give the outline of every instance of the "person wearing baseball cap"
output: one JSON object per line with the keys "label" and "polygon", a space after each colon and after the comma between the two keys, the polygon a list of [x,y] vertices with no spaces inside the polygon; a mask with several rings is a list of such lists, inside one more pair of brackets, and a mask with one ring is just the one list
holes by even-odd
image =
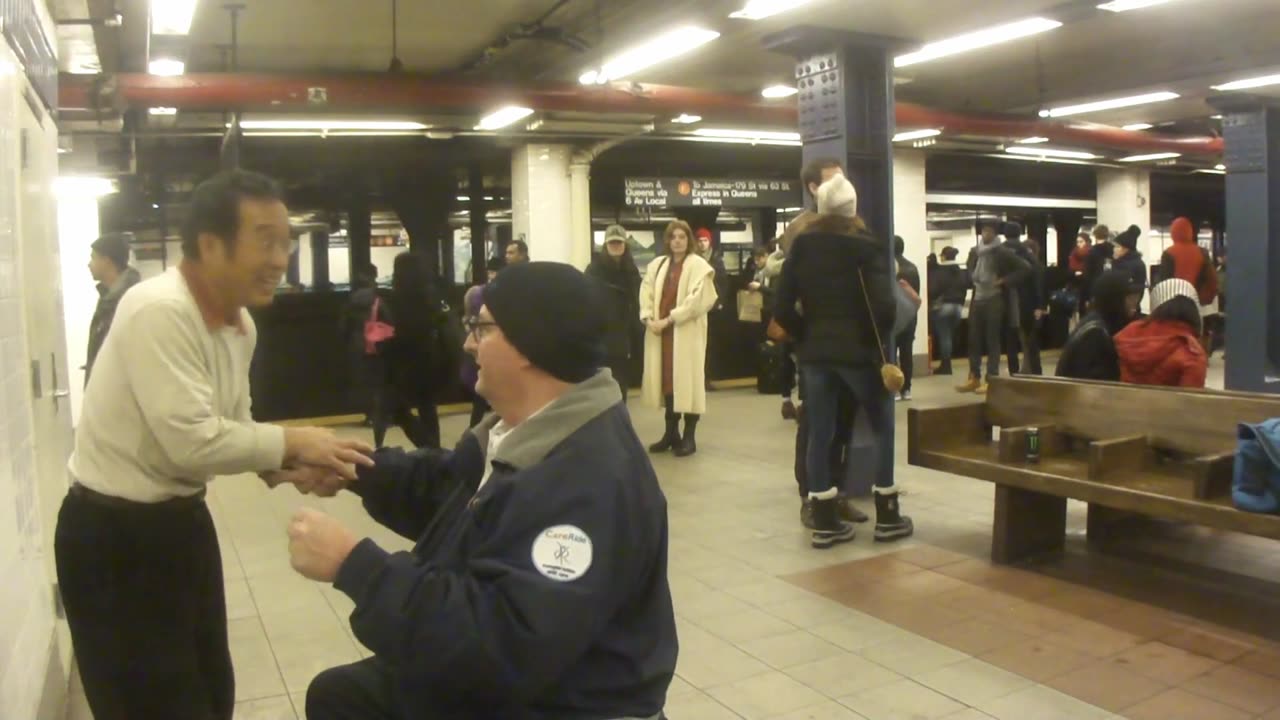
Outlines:
{"label": "person wearing baseball cap", "polygon": [[641,279],[638,267],[630,251],[628,234],[622,226],[614,224],[606,228],[603,251],[596,253],[585,272],[587,276],[601,284],[608,314],[608,326],[606,341],[608,367],[618,383],[624,402],[632,382],[631,359],[638,354],[642,329],[639,322],[640,308],[639,298]]}
{"label": "person wearing baseball cap", "polygon": [[1121,381],[1128,383],[1202,388],[1206,381],[1208,357],[1200,341],[1201,322],[1198,295],[1194,285],[1184,279],[1172,278],[1156,285],[1151,292],[1152,313],[1148,318],[1131,323],[1114,338],[1119,361]]}
{"label": "person wearing baseball cap", "polygon": [[90,324],[85,367],[85,381],[86,385],[96,358],[110,329],[119,303],[125,292],[142,281],[139,272],[129,264],[131,233],[114,233],[102,236],[91,245],[91,257],[88,267],[97,287],[99,298]]}
{"label": "person wearing baseball cap", "polygon": [[534,262],[509,266],[485,288],[483,306],[469,321],[465,347],[480,365],[477,387],[494,411],[465,434],[452,452],[385,449],[374,454],[379,471],[363,473],[349,485],[375,519],[418,543],[411,552],[390,552],[357,537],[331,517],[312,510],[300,510],[290,527],[292,565],[308,578],[330,583],[353,599],[352,631],[374,657],[320,673],[307,689],[306,714],[310,720],[443,717],[471,720],[484,718],[571,717],[587,720],[659,718],[676,665],[677,637],[667,573],[668,528],[665,498],[605,362],[607,317],[598,285],[568,264]]}

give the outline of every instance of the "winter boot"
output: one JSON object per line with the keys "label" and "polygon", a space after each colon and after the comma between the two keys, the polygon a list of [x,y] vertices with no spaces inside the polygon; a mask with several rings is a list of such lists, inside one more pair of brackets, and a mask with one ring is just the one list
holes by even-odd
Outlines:
{"label": "winter boot", "polygon": [[963,393],[975,392],[984,385],[980,378],[971,375],[965,384],[956,387],[956,391]]}
{"label": "winter boot", "polygon": [[877,516],[873,539],[878,542],[887,542],[905,538],[913,535],[913,524],[911,518],[900,514],[898,489],[894,486],[886,488],[874,487],[874,496]]}
{"label": "winter boot", "polygon": [[855,527],[839,518],[837,490],[833,488],[822,493],[810,493],[813,509],[813,519],[814,527],[811,534],[811,544],[813,548],[826,549],[840,543],[852,541],[856,533]]}
{"label": "winter boot", "polygon": [[838,513],[841,519],[847,522],[856,523],[864,523],[869,521],[869,516],[853,505],[849,498],[845,496],[840,496],[837,503]]}
{"label": "winter boot", "polygon": [[700,416],[695,414],[684,414],[684,432],[683,437],[676,445],[673,454],[677,457],[687,457],[697,452],[696,437],[696,429]]}
{"label": "winter boot", "polygon": [[802,498],[800,513],[801,522],[803,527],[809,530],[815,529],[814,520],[814,513],[813,508],[814,502],[812,498],[807,496]]}
{"label": "winter boot", "polygon": [[651,453],[665,453],[681,442],[679,431],[679,417],[674,410],[673,398],[668,397],[666,403],[666,411],[665,420],[666,428],[662,439],[648,448]]}
{"label": "winter boot", "polygon": [[950,360],[946,360],[941,363],[935,374],[940,375],[952,375],[953,373],[952,365]]}

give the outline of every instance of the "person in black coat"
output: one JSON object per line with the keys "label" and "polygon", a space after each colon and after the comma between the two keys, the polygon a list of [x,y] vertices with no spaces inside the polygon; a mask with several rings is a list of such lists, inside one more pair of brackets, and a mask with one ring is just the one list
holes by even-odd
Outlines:
{"label": "person in black coat", "polygon": [[937,343],[940,362],[937,374],[951,376],[954,333],[961,320],[970,282],[966,269],[958,263],[958,249],[948,246],[942,250],[940,262],[931,270],[929,288],[931,323]]}
{"label": "person in black coat", "polygon": [[[796,353],[805,390],[805,410],[809,427],[806,470],[813,510],[812,547],[823,548],[854,539],[854,526],[840,519],[838,492],[830,471],[830,457],[839,416],[838,391],[847,387],[854,399],[853,410],[862,409],[876,438],[889,438],[894,420],[892,402],[879,373],[896,314],[895,282],[891,271],[888,243],[871,234],[856,213],[856,192],[844,175],[836,175],[817,189],[818,215],[794,241],[783,268],[776,299],[775,319],[796,341]],[[888,541],[909,537],[913,532],[912,519],[899,513],[898,492],[893,482],[891,443],[877,445],[877,462],[872,470],[876,508],[875,540]]]}
{"label": "person in black coat", "polygon": [[[899,395],[900,400],[910,400],[913,374],[913,349],[918,321],[918,317],[913,317],[894,339],[899,366],[903,369],[905,383]],[[905,258],[905,242],[901,236],[894,236],[894,249],[897,279],[906,282],[918,295],[921,290],[921,277],[916,265]]]}
{"label": "person in black coat", "polygon": [[1125,271],[1130,278],[1132,283],[1145,290],[1147,283],[1147,267],[1142,254],[1136,248],[1142,231],[1138,226],[1132,225],[1114,239],[1114,258],[1111,265],[1112,269]]}
{"label": "person in black coat", "polygon": [[629,369],[631,358],[637,349],[635,343],[639,326],[639,293],[641,278],[638,268],[630,252],[626,230],[619,225],[611,225],[605,231],[604,250],[596,254],[585,273],[603,285],[608,304],[609,325],[607,339],[609,368],[618,384],[625,402],[631,382]]}
{"label": "person in black coat", "polygon": [[400,426],[413,444],[418,447],[438,448],[440,444],[440,429],[435,397],[441,384],[453,376],[443,355],[448,350],[441,341],[441,314],[447,310],[435,290],[426,258],[421,253],[403,252],[395,258],[391,294],[380,307],[379,318],[395,327],[395,336],[379,344],[379,354],[385,359],[385,374],[374,417],[375,446],[381,449],[388,427],[393,423]]}
{"label": "person in black coat", "polygon": [[1113,337],[1135,317],[1142,287],[1133,283],[1128,273],[1122,270],[1111,270],[1103,273],[1092,290],[1091,311],[1083,317],[1063,348],[1055,373],[1057,377],[1110,381],[1120,381],[1120,368]]}

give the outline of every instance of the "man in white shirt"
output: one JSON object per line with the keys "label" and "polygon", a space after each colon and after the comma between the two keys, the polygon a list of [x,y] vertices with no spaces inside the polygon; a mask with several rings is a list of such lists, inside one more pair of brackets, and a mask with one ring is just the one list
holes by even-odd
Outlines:
{"label": "man in white shirt", "polygon": [[236,170],[215,177],[194,189],[183,231],[183,260],[178,268],[134,287],[121,301],[89,382],[69,468],[73,484],[60,510],[55,537],[55,554],[62,595],[87,699],[96,720],[152,719],[231,720],[234,703],[234,679],[228,645],[221,557],[213,523],[204,501],[205,487],[216,475],[256,472],[271,486],[290,481],[305,491],[336,476],[355,477],[355,465],[371,465],[370,447],[317,428],[286,428],[252,421],[248,371],[256,341],[256,329],[247,308],[268,305],[286,269],[293,243],[281,190],[270,178]]}

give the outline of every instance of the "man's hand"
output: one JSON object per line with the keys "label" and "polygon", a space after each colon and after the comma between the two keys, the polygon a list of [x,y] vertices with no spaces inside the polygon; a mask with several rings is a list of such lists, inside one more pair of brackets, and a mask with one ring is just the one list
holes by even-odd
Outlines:
{"label": "man's hand", "polygon": [[356,480],[356,466],[372,467],[375,463],[369,456],[373,451],[372,447],[361,441],[340,438],[330,430],[312,427],[285,428],[286,452],[286,464],[291,465],[308,465],[326,469],[347,480]]}
{"label": "man's hand", "polygon": [[284,469],[273,474],[272,480],[268,480],[268,484],[271,488],[284,483],[293,484],[301,494],[312,494],[322,497],[332,497],[348,485],[349,481],[326,468],[305,465],[297,467]]}
{"label": "man's hand", "polygon": [[333,582],[341,566],[360,540],[353,533],[329,515],[309,508],[302,508],[296,512],[288,528],[290,560],[291,566],[304,577],[321,582]]}
{"label": "man's hand", "polygon": [[753,281],[748,284],[748,290],[754,291],[758,291],[761,287],[761,283]]}

